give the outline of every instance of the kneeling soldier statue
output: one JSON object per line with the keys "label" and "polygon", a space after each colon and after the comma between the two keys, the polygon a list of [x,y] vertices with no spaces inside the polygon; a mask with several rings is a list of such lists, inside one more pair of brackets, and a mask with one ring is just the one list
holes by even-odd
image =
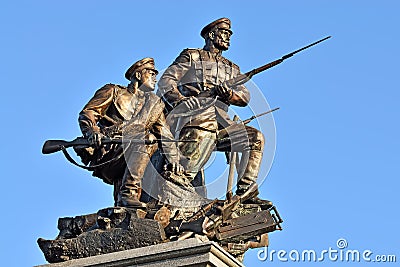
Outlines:
{"label": "kneeling soldier statue", "polygon": [[[164,105],[160,98],[153,93],[155,88],[157,71],[152,58],[145,58],[131,65],[124,76],[131,82],[127,87],[113,84],[108,84],[99,89],[79,114],[79,125],[84,136],[94,148],[85,148],[75,149],[84,163],[95,167],[92,175],[101,178],[104,182],[114,185],[114,200],[116,206],[135,208],[142,208],[146,205],[140,201],[142,187],[141,183],[146,168],[153,153],[159,146],[168,157],[173,171],[178,174],[182,173],[183,169],[179,161],[175,142],[162,142],[162,147],[160,140],[172,141],[173,137],[167,124],[163,113]],[[127,143],[119,144],[112,143],[102,144],[102,138],[123,138],[127,139]],[[135,142],[129,142],[132,138]],[[136,142],[138,140],[143,142]]]}

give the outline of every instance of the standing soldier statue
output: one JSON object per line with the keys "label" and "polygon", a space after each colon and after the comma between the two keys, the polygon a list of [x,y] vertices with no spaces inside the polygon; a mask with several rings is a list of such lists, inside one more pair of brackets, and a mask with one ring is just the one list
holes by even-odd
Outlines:
{"label": "standing soldier statue", "polygon": [[[150,58],[145,58],[133,64],[127,71],[125,77],[131,82],[127,87],[113,84],[108,84],[99,89],[79,114],[79,125],[84,136],[94,148],[85,148],[75,149],[81,157],[84,163],[95,167],[92,175],[101,178],[107,183],[114,185],[114,200],[116,206],[135,208],[141,208],[146,206],[140,199],[142,187],[141,181],[151,156],[157,148],[156,139],[161,140],[172,141],[173,137],[166,122],[163,112],[165,104],[153,92],[155,88],[157,71],[154,66],[154,60]],[[173,171],[179,175],[183,170],[179,160],[175,142],[162,142],[162,151],[168,155]],[[133,140],[140,142],[131,142],[127,144],[102,143],[103,138],[121,138],[123,137],[128,141]]]}
{"label": "standing soldier statue", "polygon": [[[166,70],[159,81],[159,94],[165,103],[170,115],[183,109],[182,113],[173,115],[175,119],[171,124],[171,130],[179,140],[196,139],[198,144],[188,143],[180,143],[179,148],[183,158],[181,162],[187,172],[191,177],[193,186],[204,186],[204,177],[202,168],[209,159],[215,147],[219,151],[237,151],[242,153],[236,192],[239,196],[243,194],[256,182],[262,160],[264,145],[264,138],[262,133],[255,128],[241,124],[241,127],[229,118],[227,113],[229,105],[246,106],[250,100],[250,93],[244,85],[229,86],[226,82],[236,77],[241,73],[238,66],[221,55],[223,51],[228,50],[232,33],[230,19],[222,18],[210,23],[201,30],[201,35],[205,40],[205,46],[201,49],[185,49]],[[272,201],[258,199],[256,188],[255,196],[246,202],[251,203],[272,206]]]}

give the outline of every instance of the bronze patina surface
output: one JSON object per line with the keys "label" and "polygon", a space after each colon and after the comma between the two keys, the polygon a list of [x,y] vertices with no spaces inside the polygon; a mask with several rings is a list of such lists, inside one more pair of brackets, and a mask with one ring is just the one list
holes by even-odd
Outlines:
{"label": "bronze patina surface", "polygon": [[[160,95],[166,104],[167,108],[173,115],[177,110],[184,109],[189,115],[191,111],[198,111],[194,114],[185,116],[185,112],[179,111],[183,116],[176,116],[170,123],[173,134],[180,140],[197,139],[199,144],[185,143],[178,144],[183,157],[181,163],[190,175],[194,186],[204,186],[204,178],[202,174],[202,169],[211,156],[212,151],[237,151],[242,153],[236,194],[240,195],[245,193],[251,185],[256,182],[261,163],[265,140],[262,133],[254,128],[243,124],[238,125],[230,119],[227,112],[230,105],[244,107],[250,102],[250,91],[242,84],[231,86],[228,82],[240,75],[240,70],[239,66],[222,56],[222,52],[229,49],[232,34],[231,27],[231,21],[227,18],[221,18],[205,26],[201,31],[201,36],[206,40],[203,48],[183,50],[173,63],[169,66],[160,79],[158,95]],[[206,103],[210,103],[213,98],[217,99],[212,106],[204,107]],[[248,202],[261,201],[255,197]]]}
{"label": "bronze patina surface", "polygon": [[[99,89],[80,112],[78,122],[83,135],[72,141],[49,140],[44,144],[42,152],[47,155],[61,150],[71,163],[91,171],[93,175],[114,186],[114,206],[101,209],[96,213],[74,217],[60,218],[58,224],[60,232],[55,240],[38,239],[38,243],[49,262],[57,262],[142,247],[165,242],[183,240],[194,236],[213,241],[240,260],[249,248],[268,246],[268,233],[281,229],[282,219],[272,202],[258,198],[258,186],[257,181],[265,144],[264,135],[256,128],[246,125],[255,118],[273,112],[276,108],[240,121],[238,117],[231,119],[227,113],[230,106],[244,107],[250,103],[250,93],[244,84],[254,75],[279,64],[297,53],[330,38],[327,37],[286,55],[279,59],[242,74],[238,65],[221,55],[229,48],[232,34],[231,21],[227,18],[222,18],[209,23],[200,32],[206,43],[203,48],[184,49],[163,74],[158,84],[158,92],[154,93],[158,74],[152,58],[144,58],[136,62],[126,71],[125,76],[130,82],[127,86],[108,84]],[[206,197],[203,167],[214,150],[225,152],[230,163],[226,200],[211,200]],[[67,147],[73,147],[83,164],[76,162],[67,152]],[[232,192],[235,169],[238,177],[236,195]],[[150,195],[143,197],[144,183],[147,191]]]}
{"label": "bronze patina surface", "polygon": [[[94,148],[74,148],[82,158],[84,163],[91,165],[98,165],[113,159],[119,158],[101,167],[94,168],[93,175],[99,177],[107,183],[114,185],[114,198],[116,206],[133,207],[145,207],[144,203],[140,202],[141,190],[141,180],[152,155],[159,146],[164,152],[170,155],[169,159],[175,171],[182,172],[175,143],[166,141],[161,144],[149,142],[145,143],[146,140],[165,139],[169,140],[173,139],[163,113],[164,104],[154,93],[157,72],[152,58],[145,58],[135,63],[127,70],[125,77],[131,81],[127,87],[110,83],[99,89],[79,114],[79,124],[83,134]],[[123,136],[128,139],[143,140],[143,142],[132,142],[124,145],[111,143],[103,145],[101,144],[103,137],[112,138]]]}

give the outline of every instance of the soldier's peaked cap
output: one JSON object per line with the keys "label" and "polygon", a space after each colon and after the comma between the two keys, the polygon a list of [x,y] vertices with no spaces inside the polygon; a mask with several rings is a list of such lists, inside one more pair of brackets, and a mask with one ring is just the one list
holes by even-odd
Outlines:
{"label": "soldier's peaked cap", "polygon": [[210,23],[204,27],[201,31],[200,35],[204,38],[206,38],[206,36],[210,31],[216,27],[219,28],[225,29],[231,32],[232,33],[231,29],[230,31],[231,26],[231,22],[230,19],[226,18],[220,18]]}
{"label": "soldier's peaked cap", "polygon": [[153,70],[158,74],[158,71],[155,69],[154,60],[153,58],[147,57],[148,58],[144,58],[136,62],[126,71],[125,76],[126,79],[131,80],[132,75],[136,72],[144,69],[148,69]]}

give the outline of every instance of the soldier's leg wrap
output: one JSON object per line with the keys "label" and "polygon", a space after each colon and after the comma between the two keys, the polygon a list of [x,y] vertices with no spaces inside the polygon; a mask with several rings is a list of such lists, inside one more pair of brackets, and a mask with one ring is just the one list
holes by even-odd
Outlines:
{"label": "soldier's leg wrap", "polygon": [[[249,138],[248,149],[244,149],[240,165],[240,171],[238,175],[239,179],[238,179],[236,195],[241,195],[245,193],[253,183],[256,183],[260,168],[262,160],[263,151],[264,145],[264,137],[261,132],[251,127],[246,126],[246,130]],[[263,209],[267,209],[273,205],[272,201],[260,199],[256,196],[244,202],[246,204],[255,204],[260,205]],[[256,194],[258,194],[258,189],[256,186]]]}
{"label": "soldier's leg wrap", "polygon": [[242,161],[241,164],[240,165],[242,169],[241,170],[238,177],[239,177],[237,184],[237,189],[236,193],[237,195],[241,195],[245,192],[246,192],[250,185],[257,182],[257,179],[262,159],[262,154],[264,154],[260,151],[254,150],[250,150],[248,151],[244,151],[242,155],[242,157],[248,157],[247,158],[247,160],[243,158],[243,161],[248,161],[246,165],[242,167]]}
{"label": "soldier's leg wrap", "polygon": [[248,135],[248,145],[242,153],[242,158],[240,164],[238,178],[236,195],[242,195],[249,188],[251,184],[256,183],[262,160],[264,144],[265,143],[263,134],[259,131],[254,128],[246,126],[246,130]]}
{"label": "soldier's leg wrap", "polygon": [[154,151],[154,149],[148,146],[138,145],[128,149],[130,153],[126,153],[127,167],[123,176],[120,189],[118,195],[118,201],[117,205],[119,206],[136,208],[145,207],[145,204],[140,202],[140,198],[142,189],[141,182],[147,166],[150,160],[150,156],[149,151]]}

